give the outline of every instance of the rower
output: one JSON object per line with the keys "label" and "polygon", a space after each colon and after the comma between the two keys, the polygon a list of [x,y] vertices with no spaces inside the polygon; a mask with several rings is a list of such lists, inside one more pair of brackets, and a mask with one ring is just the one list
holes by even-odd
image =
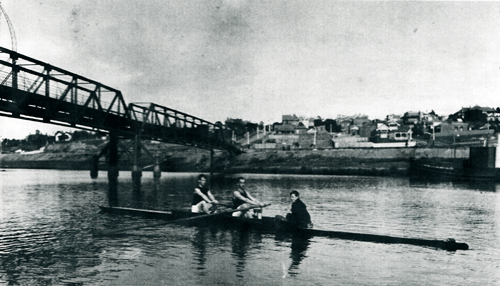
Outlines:
{"label": "rower", "polygon": [[245,178],[239,176],[237,184],[237,189],[233,193],[233,209],[238,209],[247,208],[257,204],[261,208],[257,208],[250,210],[239,212],[235,212],[231,215],[237,217],[253,218],[257,217],[258,219],[262,219],[262,207],[264,204],[259,201],[252,196],[251,196],[249,192],[244,190],[245,182]]}
{"label": "rower", "polygon": [[303,203],[299,197],[299,192],[295,190],[290,192],[290,198],[292,202],[291,213],[287,213],[286,219],[289,223],[296,226],[300,228],[311,228],[314,226],[311,222],[311,218],[309,213],[308,213],[306,205]]}
{"label": "rower", "polygon": [[206,182],[207,180],[205,175],[201,174],[198,177],[198,186],[194,190],[191,212],[196,213],[201,213],[203,212],[207,214],[211,214],[212,205],[219,203],[214,197],[210,191],[206,186]]}

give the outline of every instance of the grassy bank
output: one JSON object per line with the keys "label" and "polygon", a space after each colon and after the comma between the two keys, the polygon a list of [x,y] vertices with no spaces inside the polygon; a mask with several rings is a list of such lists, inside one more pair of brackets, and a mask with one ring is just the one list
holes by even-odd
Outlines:
{"label": "grassy bank", "polygon": [[331,152],[327,150],[321,151],[281,151],[251,152],[238,156],[226,171],[232,173],[258,173],[281,174],[311,174],[334,175],[360,175],[383,176],[399,176],[408,174],[409,164],[409,157],[402,156],[387,158],[375,158],[368,156],[360,156],[346,157],[338,152]]}

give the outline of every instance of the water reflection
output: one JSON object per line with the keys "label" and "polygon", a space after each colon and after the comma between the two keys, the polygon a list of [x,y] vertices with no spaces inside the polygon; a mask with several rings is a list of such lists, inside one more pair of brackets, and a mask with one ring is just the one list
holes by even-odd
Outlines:
{"label": "water reflection", "polygon": [[232,252],[236,259],[236,276],[240,278],[244,277],[243,273],[245,269],[245,262],[250,242],[250,237],[249,239],[250,234],[249,230],[245,229],[240,230],[236,229],[231,232],[232,237],[231,244],[232,248]]}
{"label": "water reflection", "polygon": [[199,227],[201,228],[197,228],[196,232],[193,238],[192,243],[195,251],[194,255],[196,260],[197,268],[199,270],[204,270],[205,268],[207,249],[207,236],[208,228],[207,228]]}
{"label": "water reflection", "polygon": [[110,188],[112,187],[108,188],[107,196],[108,198],[108,202],[109,206],[119,206],[118,193],[116,188]]}
{"label": "water reflection", "polygon": [[[145,175],[140,193],[134,193],[129,175],[121,175],[118,191],[110,194],[107,177],[91,181],[87,172],[30,171],[20,170],[0,173],[0,285],[123,285],[122,281],[131,281],[130,285],[157,285],[159,281],[171,279],[170,285],[196,285],[205,282],[207,277],[222,285],[302,285],[306,284],[331,285],[333,273],[337,273],[335,285],[444,284],[492,285],[498,278],[499,199],[496,184],[438,182],[400,178],[321,176],[274,176],[246,174],[250,188],[260,199],[274,203],[266,211],[266,215],[271,216],[289,211],[289,189],[298,189],[307,201],[308,208],[318,228],[399,236],[443,239],[453,237],[472,246],[472,250],[451,255],[439,251],[395,245],[388,247],[381,244],[364,243],[354,248],[352,242],[340,240],[333,245],[326,239],[310,239],[290,236],[281,237],[244,229],[201,227],[180,228],[176,227],[153,228],[120,237],[92,237],[91,230],[133,226],[144,223],[143,219],[99,214],[99,206],[113,201],[120,206],[164,210],[183,208],[190,204],[197,174],[178,174],[166,175],[157,182]],[[220,197],[229,196],[234,187],[233,178],[214,179],[213,190]],[[280,279],[283,273],[287,276],[292,279]],[[468,265],[468,270],[463,272],[462,265]],[[386,263],[376,263],[382,257]],[[281,242],[272,244],[273,238]]]}
{"label": "water reflection", "polygon": [[254,247],[259,247],[262,242],[262,234],[258,232],[253,231],[246,228],[240,228],[231,230],[231,243],[233,256],[236,258],[236,276],[243,279],[246,264],[246,260],[250,258],[249,255],[249,251]]}
{"label": "water reflection", "polygon": [[308,237],[304,237],[297,235],[293,235],[292,238],[290,258],[292,259],[291,265],[289,266],[288,271],[289,275],[293,276],[298,274],[298,271],[299,265],[306,256],[306,252],[310,244],[310,240]]}
{"label": "water reflection", "polygon": [[[193,237],[192,242],[195,266],[197,270],[207,270],[206,263],[214,253],[210,242],[217,241],[222,244],[226,243],[225,234],[231,234],[230,241],[232,256],[235,260],[234,264],[236,277],[243,279],[245,275],[247,261],[255,259],[253,256],[259,256],[252,253],[252,250],[258,249],[262,247],[263,239],[264,234],[256,230],[245,228],[228,229],[223,227],[211,226],[205,226],[201,227],[196,227],[196,231]],[[288,268],[284,269],[287,275],[294,276],[299,275],[299,266],[307,256],[307,251],[311,243],[309,236],[283,234],[279,233],[275,237],[276,240],[290,241],[290,256],[291,261]]]}
{"label": "water reflection", "polygon": [[[291,260],[290,264],[287,269],[283,269],[284,273],[285,271],[284,278],[286,275],[295,276],[299,274],[299,266],[303,260],[307,257],[306,253],[310,245],[310,237],[306,235],[292,234],[277,233],[274,239],[281,241],[287,241],[291,240],[291,244],[290,246],[291,250],[290,255]],[[282,266],[285,268],[285,265]]]}
{"label": "water reflection", "polygon": [[40,248],[33,247],[0,254],[1,281],[8,283],[7,285],[55,285],[59,284],[61,278],[71,278],[77,275],[75,271],[82,267],[92,268],[102,263],[97,255],[98,249],[87,241],[79,242],[71,242],[64,233],[54,241],[51,247],[47,246]]}
{"label": "water reflection", "polygon": [[192,243],[194,251],[195,263],[197,266],[197,270],[205,270],[208,257],[212,251],[206,247],[213,247],[210,242],[217,241],[222,244],[225,244],[226,240],[226,234],[231,234],[230,243],[233,257],[235,258],[235,263],[236,277],[240,278],[244,278],[244,274],[246,265],[246,261],[249,257],[249,251],[254,247],[258,247],[261,242],[262,244],[262,235],[259,233],[247,228],[228,229],[221,226],[204,226],[196,227],[196,231],[192,239]]}

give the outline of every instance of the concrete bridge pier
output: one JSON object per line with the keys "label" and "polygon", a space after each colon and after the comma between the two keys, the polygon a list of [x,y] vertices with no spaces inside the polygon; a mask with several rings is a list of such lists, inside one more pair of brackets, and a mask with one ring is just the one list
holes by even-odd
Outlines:
{"label": "concrete bridge pier", "polygon": [[160,159],[158,155],[156,155],[155,158],[155,164],[153,170],[153,175],[155,179],[158,178],[158,180],[161,176]]}
{"label": "concrete bridge pier", "polygon": [[140,191],[141,187],[142,168],[140,167],[139,166],[140,146],[139,147],[140,141],[139,143],[140,138],[137,134],[134,139],[133,161],[132,171],[132,175],[133,189],[135,191]]}
{"label": "concrete bridge pier", "polygon": [[132,169],[132,174],[133,190],[136,191],[140,191],[141,187],[141,183],[142,171],[137,165],[134,165]]}
{"label": "concrete bridge pier", "polygon": [[97,155],[93,155],[91,159],[90,175],[92,179],[94,179],[98,178],[98,170],[99,156]]}
{"label": "concrete bridge pier", "polygon": [[118,164],[118,137],[116,133],[112,132],[110,134],[110,139],[108,151],[108,179],[109,185],[108,194],[109,204],[112,206],[117,204],[117,191],[119,171]]}
{"label": "concrete bridge pier", "polygon": [[212,149],[210,149],[210,183],[212,188],[213,175],[214,165],[214,150]]}
{"label": "concrete bridge pier", "polygon": [[155,155],[155,164],[153,168],[153,173],[154,187],[156,192],[158,192],[160,189],[160,182],[161,172],[160,161],[160,157],[159,155]]}

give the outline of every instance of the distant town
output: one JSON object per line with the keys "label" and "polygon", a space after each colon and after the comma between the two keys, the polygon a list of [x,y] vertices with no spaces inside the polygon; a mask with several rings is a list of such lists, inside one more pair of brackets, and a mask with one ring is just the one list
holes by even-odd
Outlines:
{"label": "distant town", "polygon": [[378,119],[372,120],[364,115],[338,117],[334,119],[317,117],[318,118],[306,118],[294,115],[282,115],[282,121],[266,126],[262,123],[258,124],[244,121],[240,119],[227,119],[225,124],[235,132],[233,140],[246,147],[257,149],[281,149],[290,150],[294,149],[329,148],[371,148],[404,147],[432,147],[484,145],[496,143],[495,133],[500,131],[500,108],[494,108],[475,106],[460,109],[453,114],[445,116],[437,114],[433,111],[429,112],[406,112],[402,115],[390,114],[384,120]]}
{"label": "distant town", "polygon": [[[259,150],[267,150],[271,149],[286,150],[343,148],[432,147],[467,146],[484,146],[496,143],[495,133],[500,132],[500,108],[494,108],[475,106],[461,109],[450,115],[445,116],[437,114],[433,111],[429,112],[406,112],[402,115],[391,114],[382,119],[369,119],[367,115],[341,116],[334,119],[317,117],[309,118],[292,114],[282,115],[282,121],[267,125],[262,122],[255,123],[241,119],[227,118],[224,123],[219,122],[215,124],[223,124],[232,131],[230,135],[232,140],[243,148]],[[37,129],[35,134],[31,134],[22,140],[3,138],[1,143],[2,153],[27,152],[40,149],[48,144],[73,141],[103,139],[104,135],[86,131],[63,132],[59,131],[52,135],[42,134]]]}

